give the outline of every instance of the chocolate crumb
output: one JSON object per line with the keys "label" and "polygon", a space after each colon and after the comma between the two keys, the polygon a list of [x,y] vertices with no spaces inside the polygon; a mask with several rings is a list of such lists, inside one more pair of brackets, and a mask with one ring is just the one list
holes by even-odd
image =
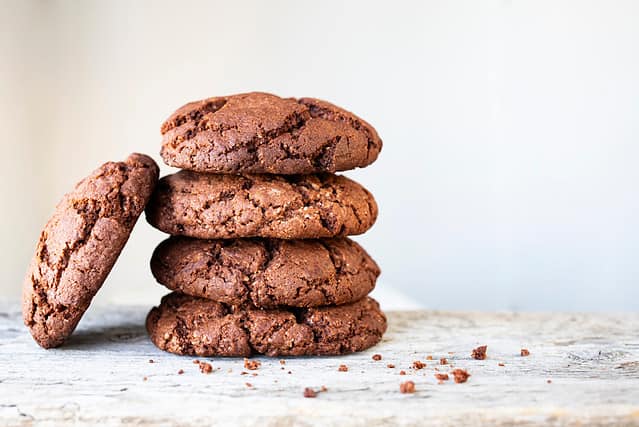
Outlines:
{"label": "chocolate crumb", "polygon": [[149,359],[148,363],[152,363],[150,364],[155,363],[153,359]]}
{"label": "chocolate crumb", "polygon": [[285,366],[284,368],[282,365],[281,370],[285,370]]}
{"label": "chocolate crumb", "polygon": [[292,374],[292,371],[289,371],[286,373],[291,374]]}
{"label": "chocolate crumb", "polygon": [[211,373],[213,369],[212,370],[212,365],[206,362],[200,362],[199,365],[200,371],[207,374]]}
{"label": "chocolate crumb", "polygon": [[395,365],[393,364],[387,364],[387,368],[391,368],[391,369],[395,368]]}
{"label": "chocolate crumb", "polygon": [[143,381],[147,381],[148,379],[145,375],[143,378]]}
{"label": "chocolate crumb", "polygon": [[473,359],[480,360],[485,360],[486,358],[487,345],[483,345],[478,347],[474,349],[473,350],[471,355]]}
{"label": "chocolate crumb", "polygon": [[317,392],[311,388],[308,387],[304,389],[304,391],[303,396],[306,398],[314,398],[317,396]]}
{"label": "chocolate crumb", "polygon": [[422,369],[426,367],[426,364],[418,360],[414,361],[412,366],[413,366],[414,369],[418,370]]}
{"label": "chocolate crumb", "polygon": [[447,359],[445,358],[440,358],[440,365],[447,365],[448,363]]}
{"label": "chocolate crumb", "polygon": [[379,354],[374,354],[372,357],[373,360],[378,361],[382,360],[382,356]]}
{"label": "chocolate crumb", "polygon": [[248,382],[245,383],[246,387],[251,388],[254,386],[250,383]]}
{"label": "chocolate crumb", "polygon": [[525,357],[530,355],[530,353],[528,349],[522,348],[520,353],[522,357]]}
{"label": "chocolate crumb", "polygon": [[198,364],[201,362],[197,359],[195,359],[194,361],[193,359],[193,364]]}
{"label": "chocolate crumb", "polygon": [[404,394],[410,393],[414,393],[415,391],[415,385],[413,381],[406,381],[408,382],[400,383],[400,392]]}
{"label": "chocolate crumb", "polygon": [[244,367],[249,370],[256,370],[261,366],[261,362],[260,362],[256,360],[250,360],[246,358],[244,360]]}
{"label": "chocolate crumb", "polygon": [[552,382],[552,380],[548,379],[547,382],[549,384],[553,383]]}
{"label": "chocolate crumb", "polygon": [[502,367],[506,365],[503,363],[498,363],[498,366]]}
{"label": "chocolate crumb", "polygon": [[452,371],[450,372],[453,376],[456,383],[465,383],[470,376],[471,376],[466,370],[460,369],[459,368]]}
{"label": "chocolate crumb", "polygon": [[400,370],[399,375],[406,375],[406,372],[404,370]]}
{"label": "chocolate crumb", "polygon": [[441,381],[445,381],[449,380],[449,375],[445,373],[437,373],[434,375],[437,380],[441,382]]}
{"label": "chocolate crumb", "polygon": [[177,373],[179,374],[177,375],[181,375],[184,374],[184,370],[183,369],[179,369]]}
{"label": "chocolate crumb", "polygon": [[348,366],[343,364],[341,364],[340,366],[339,364],[338,371],[341,372],[347,372],[348,370]]}
{"label": "chocolate crumb", "polygon": [[241,371],[240,375],[248,375],[248,372],[244,371]]}

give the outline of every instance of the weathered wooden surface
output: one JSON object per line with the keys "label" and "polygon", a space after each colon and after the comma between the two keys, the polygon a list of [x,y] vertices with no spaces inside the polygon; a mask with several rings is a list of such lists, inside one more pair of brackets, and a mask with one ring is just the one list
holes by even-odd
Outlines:
{"label": "weathered wooden surface", "polygon": [[[289,358],[283,367],[277,359],[257,358],[262,364],[256,376],[240,374],[245,370],[241,359],[207,359],[217,370],[210,374],[202,374],[190,358],[161,353],[148,341],[142,325],[147,308],[91,308],[71,341],[63,348],[46,351],[36,346],[21,323],[17,304],[0,306],[0,425],[162,425],[173,424],[189,426],[214,425],[353,425],[370,426],[391,424],[410,425],[639,425],[639,314],[616,315],[444,313],[438,312],[389,312],[390,328],[382,344],[370,351],[340,358]],[[446,357],[454,366],[467,369],[472,375],[465,385],[450,381],[439,386],[433,375],[435,366],[445,373],[447,367],[437,365],[439,357]],[[488,344],[488,359],[481,361],[470,359],[471,349],[481,344]],[[329,389],[314,399],[302,397],[304,387],[320,388],[323,384]],[[415,394],[399,394],[399,383],[414,380],[417,390]],[[423,370],[409,369],[414,359],[428,363]],[[530,357],[519,356],[521,347],[530,349]],[[337,372],[339,364],[348,364],[349,372]],[[370,357],[377,352],[384,358],[376,362]],[[403,368],[407,376],[398,375]],[[431,354],[435,360],[425,360]]]}

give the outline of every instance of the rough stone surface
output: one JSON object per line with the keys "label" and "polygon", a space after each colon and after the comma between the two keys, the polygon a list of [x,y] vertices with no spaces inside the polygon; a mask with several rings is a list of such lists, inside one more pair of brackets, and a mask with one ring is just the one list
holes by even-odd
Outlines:
{"label": "rough stone surface", "polygon": [[264,354],[270,356],[331,355],[345,354],[364,350],[378,343],[386,329],[386,319],[377,302],[369,297],[347,305],[320,308],[263,310],[244,306],[231,306],[205,299],[174,292],[163,297],[160,306],[152,309],[147,317],[146,326],[151,339],[158,348],[176,354],[204,356],[248,356],[252,354]]}
{"label": "rough stone surface", "polygon": [[347,238],[307,240],[251,239],[216,240],[203,240],[184,237],[171,237],[160,244],[156,249],[151,260],[151,269],[158,282],[173,290],[194,296],[202,297],[232,305],[249,304],[262,308],[274,308],[278,306],[309,307],[346,304],[361,299],[374,289],[376,280],[380,273],[379,267],[358,244]]}
{"label": "rough stone surface", "polygon": [[23,285],[23,318],[33,337],[42,347],[48,348],[60,345],[72,332],[107,276],[126,242],[137,219],[144,209],[158,178],[158,167],[151,158],[140,154],[133,154],[123,162],[110,162],[103,165],[86,178],[78,183],[73,191],[63,197],[41,234]]}
{"label": "rough stone surface", "polygon": [[327,102],[310,98],[295,99],[255,92],[224,97],[210,98],[187,104],[179,109],[165,121],[161,128],[163,136],[161,155],[168,165],[200,172],[298,174],[341,171],[369,165],[377,158],[382,146],[382,142],[373,127],[355,115]]}
{"label": "rough stone surface", "polygon": [[321,238],[360,234],[368,230],[376,220],[378,211],[373,195],[359,184],[345,177],[331,174],[277,176],[273,175],[229,175],[197,173],[183,170],[175,174],[166,176],[161,179],[148,205],[146,217],[150,224],[171,235],[182,235],[204,239],[222,239],[246,237],[262,237],[288,239]]}

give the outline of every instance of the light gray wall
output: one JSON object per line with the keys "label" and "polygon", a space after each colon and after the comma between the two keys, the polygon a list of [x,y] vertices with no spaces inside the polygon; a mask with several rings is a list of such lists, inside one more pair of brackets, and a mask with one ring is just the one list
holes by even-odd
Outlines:
{"label": "light gray wall", "polygon": [[[380,159],[372,167],[348,174],[368,186],[382,209],[378,224],[359,239],[384,268],[380,287],[405,293],[408,299],[429,308],[555,310],[636,310],[639,306],[639,204],[637,197],[639,138],[639,2],[631,1],[481,1],[240,2],[110,1],[57,2],[2,1],[0,17],[0,125],[2,129],[2,273],[0,294],[16,296],[39,232],[58,199],[80,178],[105,160],[121,159],[132,151],[151,153],[159,162],[159,124],[179,105],[198,98],[254,90],[272,91],[282,96],[318,96],[349,108],[376,126],[385,143]],[[98,300],[153,304],[163,292],[148,273],[148,256],[162,236],[141,220]]]}

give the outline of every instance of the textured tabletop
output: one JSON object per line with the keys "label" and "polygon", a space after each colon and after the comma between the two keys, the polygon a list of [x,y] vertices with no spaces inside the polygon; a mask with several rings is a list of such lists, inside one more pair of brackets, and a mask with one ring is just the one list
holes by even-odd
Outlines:
{"label": "textured tabletop", "polygon": [[[532,314],[421,312],[389,312],[389,330],[382,343],[368,352],[342,357],[320,358],[287,358],[282,365],[279,359],[253,358],[262,363],[257,370],[245,369],[243,359],[201,359],[213,365],[212,373],[202,373],[192,357],[178,357],[158,351],[149,341],[142,326],[147,307],[91,307],[67,346],[44,351],[34,343],[21,323],[18,304],[0,304],[0,425],[161,425],[176,424],[188,426],[217,425],[384,425],[389,424],[412,425],[639,425],[639,314]],[[466,383],[457,384],[452,379],[439,384],[433,374],[463,368],[471,374]],[[479,345],[488,345],[486,360],[473,360],[470,352]],[[415,393],[400,394],[400,383],[413,380]],[[320,391],[315,398],[304,398],[304,388]],[[427,366],[415,370],[414,361],[421,361]],[[530,356],[521,357],[521,348],[530,350]],[[348,372],[338,371],[339,365],[347,365]],[[439,365],[442,357],[447,359],[449,365]],[[372,360],[375,354],[381,355],[382,360]]]}

